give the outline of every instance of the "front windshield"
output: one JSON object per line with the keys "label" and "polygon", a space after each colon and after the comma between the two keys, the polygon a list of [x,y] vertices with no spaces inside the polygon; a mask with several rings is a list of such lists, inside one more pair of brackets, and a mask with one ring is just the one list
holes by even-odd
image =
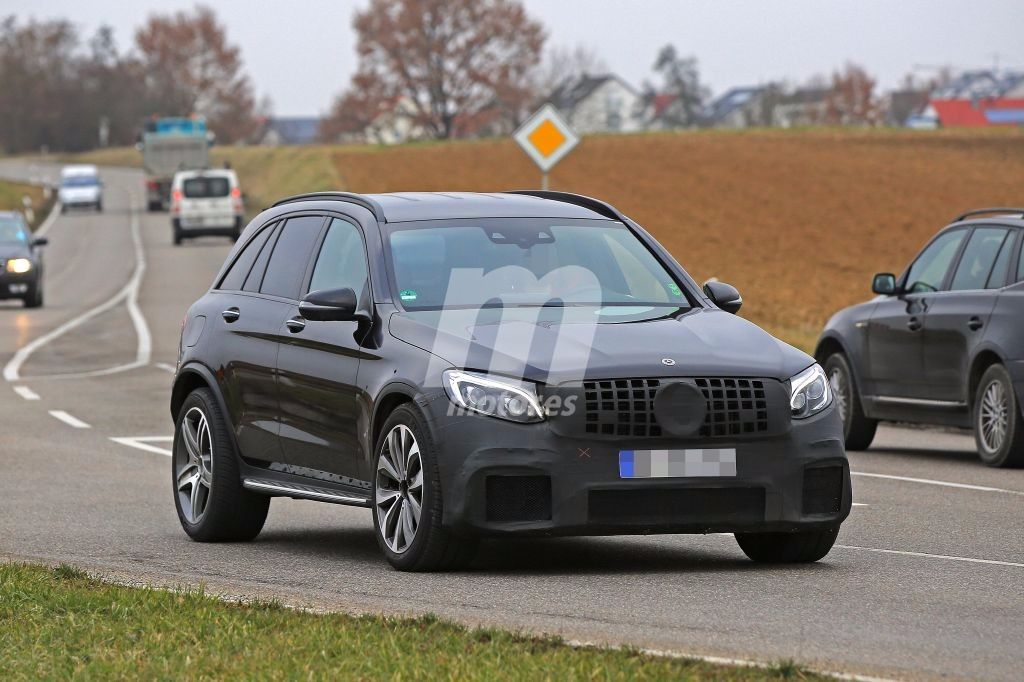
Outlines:
{"label": "front windshield", "polygon": [[97,176],[91,175],[75,175],[71,176],[67,176],[62,179],[62,187],[90,187],[98,184],[98,180]]}
{"label": "front windshield", "polygon": [[551,219],[487,219],[388,224],[389,264],[394,284],[402,305],[409,310],[502,307],[575,307],[673,309],[690,307],[682,288],[627,226],[616,221]]}
{"label": "front windshield", "polygon": [[27,244],[29,241],[29,233],[25,224],[20,218],[14,217],[0,216],[0,244],[10,245],[13,244]]}

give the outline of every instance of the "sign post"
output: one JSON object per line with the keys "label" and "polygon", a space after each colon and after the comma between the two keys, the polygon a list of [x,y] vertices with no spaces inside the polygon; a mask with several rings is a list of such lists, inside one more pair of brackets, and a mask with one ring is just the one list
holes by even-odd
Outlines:
{"label": "sign post", "polygon": [[546,104],[530,117],[514,134],[513,138],[542,171],[542,190],[548,190],[548,172],[579,143],[579,139],[552,105]]}

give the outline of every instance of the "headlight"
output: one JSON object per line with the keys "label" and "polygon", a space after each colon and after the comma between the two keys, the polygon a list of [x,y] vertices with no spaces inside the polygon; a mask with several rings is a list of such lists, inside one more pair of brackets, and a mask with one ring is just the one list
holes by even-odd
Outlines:
{"label": "headlight", "polygon": [[9,273],[22,274],[29,272],[32,268],[32,264],[30,260],[26,258],[15,258],[7,261],[6,268]]}
{"label": "headlight", "polygon": [[819,412],[829,405],[832,399],[831,389],[827,378],[823,370],[817,363],[808,368],[790,379],[791,391],[791,414],[794,419],[799,419],[808,417]]}
{"label": "headlight", "polygon": [[443,372],[443,384],[449,398],[457,406],[487,415],[518,422],[538,422],[544,419],[535,387],[527,382],[518,382],[505,378],[497,378],[451,369]]}

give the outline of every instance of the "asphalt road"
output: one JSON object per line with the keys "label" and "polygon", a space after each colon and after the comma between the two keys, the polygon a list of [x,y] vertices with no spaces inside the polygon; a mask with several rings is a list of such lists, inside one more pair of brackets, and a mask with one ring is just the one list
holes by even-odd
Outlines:
{"label": "asphalt road", "polygon": [[[136,171],[105,169],[105,213],[71,213],[56,219],[48,230],[46,308],[27,312],[16,302],[0,303],[0,360],[7,378],[0,385],[0,557],[70,562],[101,573],[171,585],[207,585],[209,589],[237,595],[277,596],[290,603],[361,611],[429,612],[469,622],[555,632],[582,641],[619,642],[704,655],[771,660],[790,657],[823,669],[902,678],[941,676],[1020,679],[1024,671],[1024,471],[998,471],[980,465],[968,435],[882,427],[872,451],[852,454],[855,507],[832,554],[813,566],[773,568],[748,563],[730,536],[668,536],[487,542],[472,569],[448,575],[412,575],[393,572],[378,553],[368,510],[281,499],[274,500],[265,530],[255,543],[212,545],[189,542],[177,523],[170,486],[168,395],[181,319],[188,305],[205,290],[229,249],[227,240],[207,239],[174,248],[167,215],[143,213],[142,178]],[[0,164],[0,176],[28,178],[54,176],[54,169],[8,162]]]}

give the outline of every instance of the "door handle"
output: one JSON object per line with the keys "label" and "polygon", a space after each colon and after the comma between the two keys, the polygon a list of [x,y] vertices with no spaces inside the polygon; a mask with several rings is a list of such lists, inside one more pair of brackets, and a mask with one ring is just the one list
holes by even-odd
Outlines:
{"label": "door handle", "polygon": [[285,324],[291,333],[298,333],[304,330],[306,326],[306,322],[301,318],[295,317],[287,320]]}
{"label": "door handle", "polygon": [[978,316],[973,316],[968,320],[967,325],[972,331],[976,331],[982,328],[983,322]]}
{"label": "door handle", "polygon": [[231,307],[221,312],[221,314],[224,320],[229,323],[232,323],[238,320],[240,316],[240,310],[236,307]]}
{"label": "door handle", "polygon": [[907,326],[910,331],[916,331],[920,330],[922,326],[922,322],[915,316],[911,316],[907,322]]}

